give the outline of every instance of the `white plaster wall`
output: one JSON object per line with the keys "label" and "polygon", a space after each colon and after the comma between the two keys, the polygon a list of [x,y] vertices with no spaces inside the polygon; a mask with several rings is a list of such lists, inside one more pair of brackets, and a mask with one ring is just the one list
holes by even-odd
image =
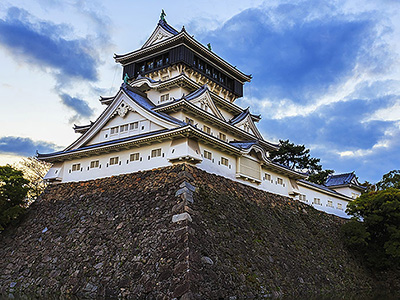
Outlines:
{"label": "white plaster wall", "polygon": [[[279,174],[271,170],[266,169],[262,167],[262,181],[258,188],[260,188],[269,192],[285,196],[288,196],[289,194],[290,185],[289,178],[281,174]],[[266,180],[265,175],[267,173],[271,175],[271,180]],[[278,177],[283,179],[283,184],[278,184],[277,181]]]}
{"label": "white plaster wall", "polygon": [[[166,158],[170,144],[170,141],[167,142],[125,150],[118,152],[111,153],[85,158],[68,161],[64,162],[63,174],[63,182],[78,181],[82,181],[122,174],[135,172],[143,170],[149,170],[155,168],[171,165]],[[151,150],[155,149],[160,148],[162,149],[162,156],[160,157],[151,158]],[[139,152],[142,160],[129,162],[130,154]],[[119,157],[120,164],[110,166],[109,163],[110,157]],[[99,160],[100,164],[100,168],[96,168],[90,169],[90,161]],[[71,171],[72,164],[81,163],[81,171]]]}
{"label": "white plaster wall", "polygon": [[[312,206],[316,209],[322,211],[332,214],[334,214],[344,218],[350,218],[345,212],[347,207],[348,201],[335,197],[313,189],[307,187],[299,184],[299,192],[306,195],[307,199],[304,203],[308,204]],[[322,205],[314,204],[314,198],[319,198]],[[331,199],[333,207],[326,206]],[[338,209],[338,203],[342,203],[342,209]],[[298,199],[298,197],[295,198]]]}
{"label": "white plaster wall", "polygon": [[[169,102],[169,101],[173,101],[173,99],[179,99],[184,95],[185,95],[189,94],[189,90],[186,89],[181,87],[176,87],[169,90],[161,91],[161,92],[157,90],[153,89],[147,92],[147,97],[152,101],[154,105],[158,105]],[[160,99],[161,95],[166,95],[164,94],[169,94],[169,99],[170,100],[161,102]]]}
{"label": "white plaster wall", "polygon": [[[93,139],[88,142],[87,145],[90,145],[113,140],[127,137],[142,134],[147,132],[160,130],[164,128],[146,119],[138,113],[129,111],[123,118],[117,114],[104,126],[100,132],[93,137]],[[110,128],[123,125],[132,123],[138,121],[138,129],[133,130],[127,129],[129,130],[121,133],[119,129],[117,134],[110,134]]]}
{"label": "white plaster wall", "polygon": [[334,190],[349,197],[354,198],[353,195],[353,193],[357,195],[356,197],[360,196],[361,194],[361,192],[357,190],[353,189],[349,187],[341,187],[339,188],[335,188]]}

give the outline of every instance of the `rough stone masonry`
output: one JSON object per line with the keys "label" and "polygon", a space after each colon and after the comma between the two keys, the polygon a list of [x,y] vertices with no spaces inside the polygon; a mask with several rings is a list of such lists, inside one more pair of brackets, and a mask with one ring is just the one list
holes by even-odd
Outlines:
{"label": "rough stone masonry", "polygon": [[374,286],[374,279],[344,246],[339,236],[339,228],[343,221],[336,217],[325,214],[299,202],[263,191],[205,172],[186,164],[180,165],[90,181],[58,184],[50,186],[32,207],[18,228],[5,231],[0,236],[0,290],[3,295],[13,294],[44,295],[72,294],[79,297],[165,299],[236,299],[283,295],[295,295],[319,292],[360,290]]}

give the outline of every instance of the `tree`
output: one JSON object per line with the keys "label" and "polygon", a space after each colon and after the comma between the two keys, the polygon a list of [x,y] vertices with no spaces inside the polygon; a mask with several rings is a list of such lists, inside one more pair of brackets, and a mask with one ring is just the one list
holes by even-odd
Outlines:
{"label": "tree", "polygon": [[24,158],[14,167],[23,172],[25,178],[29,181],[28,186],[29,186],[28,197],[31,199],[36,199],[44,190],[47,185],[43,178],[51,167],[51,164],[46,162],[40,161],[35,157],[27,157],[29,158]]}
{"label": "tree", "polygon": [[[365,193],[347,205],[347,213],[353,215],[355,219],[341,227],[347,244],[356,249],[365,257],[370,266],[377,268],[383,268],[391,266],[400,266],[400,189],[390,188],[380,191]],[[357,247],[361,245],[365,245],[365,247]],[[356,226],[354,222],[358,222]]]}
{"label": "tree", "polygon": [[313,174],[312,174],[308,177],[308,181],[318,184],[323,185],[326,181],[329,176],[330,175],[334,173],[334,170],[326,169],[328,170],[322,170],[317,173]]}
{"label": "tree", "polygon": [[382,179],[376,185],[378,190],[384,190],[389,188],[393,188],[400,189],[400,170],[393,170],[383,175]]}
{"label": "tree", "polygon": [[310,173],[311,174],[319,172],[322,170],[322,167],[319,163],[320,159],[316,158],[312,158],[310,154],[309,155],[310,150],[306,149],[304,145],[295,145],[294,143],[290,143],[289,140],[280,140],[279,149],[270,153],[270,158],[275,162],[287,166],[291,169]]}
{"label": "tree", "polygon": [[6,166],[0,166],[0,230],[2,230],[13,220],[20,216],[24,211],[25,198],[29,189],[28,185],[29,181],[23,177],[23,172],[16,169],[8,165]]}

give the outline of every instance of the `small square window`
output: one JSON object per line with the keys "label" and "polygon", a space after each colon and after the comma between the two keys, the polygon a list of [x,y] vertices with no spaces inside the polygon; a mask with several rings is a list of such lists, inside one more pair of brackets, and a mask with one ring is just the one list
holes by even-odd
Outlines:
{"label": "small square window", "polygon": [[281,178],[277,178],[277,184],[282,185],[283,185],[283,179]]}
{"label": "small square window", "polygon": [[321,205],[321,201],[320,198],[314,198],[314,204],[319,205]]}
{"label": "small square window", "polygon": [[119,160],[119,157],[113,157],[111,158],[110,159],[110,163],[108,164],[113,165],[114,165],[118,164]]}
{"label": "small square window", "polygon": [[164,102],[169,100],[169,94],[163,94],[165,95],[161,95],[160,98],[160,102]]}
{"label": "small square window", "polygon": [[206,150],[204,150],[204,158],[211,160],[212,160],[212,153]]}
{"label": "small square window", "polygon": [[151,152],[151,156],[152,158],[156,157],[160,157],[161,155],[161,148],[157,148],[159,149],[153,149]]}
{"label": "small square window", "polygon": [[124,125],[122,125],[121,124],[120,129],[121,134],[123,132],[127,132],[128,130],[128,124]]}
{"label": "small square window", "polygon": [[90,168],[98,168],[99,166],[99,160],[94,160],[96,161],[91,161],[90,164]]}
{"label": "small square window", "polygon": [[203,127],[203,131],[208,134],[211,134],[211,128],[205,125]]}
{"label": "small square window", "polygon": [[229,160],[227,158],[221,157],[220,163],[223,165],[228,166],[229,164]]}
{"label": "small square window", "polygon": [[342,210],[343,208],[342,203],[338,203],[337,206],[338,209]]}
{"label": "small square window", "polygon": [[265,173],[265,178],[263,179],[270,181],[271,179],[271,175],[267,173]]}
{"label": "small square window", "polygon": [[328,200],[327,203],[328,208],[329,207],[333,207],[333,203],[332,200]]}
{"label": "small square window", "polygon": [[138,123],[140,122],[132,122],[134,123],[130,123],[130,130],[137,130],[138,128]]}
{"label": "small square window", "polygon": [[139,159],[139,153],[134,153],[130,154],[130,161],[138,161]]}
{"label": "small square window", "polygon": [[219,134],[219,139],[223,140],[224,141],[228,140],[227,139],[226,134],[225,134],[221,132]]}
{"label": "small square window", "polygon": [[72,167],[72,171],[80,171],[81,167],[80,163],[76,163],[78,164],[73,164]]}
{"label": "small square window", "polygon": [[117,134],[119,129],[119,128],[117,125],[116,127],[112,127],[110,131],[110,134]]}

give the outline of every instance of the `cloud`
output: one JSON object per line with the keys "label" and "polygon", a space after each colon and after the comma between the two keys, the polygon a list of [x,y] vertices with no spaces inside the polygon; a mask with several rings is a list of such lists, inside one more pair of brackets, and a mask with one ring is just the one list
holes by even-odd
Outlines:
{"label": "cloud", "polygon": [[12,7],[8,9],[5,19],[0,19],[0,43],[20,59],[40,67],[49,67],[54,71],[73,78],[81,78],[89,80],[97,80],[96,59],[91,53],[92,47],[88,41],[84,39],[67,39],[66,37],[72,30],[68,25],[57,25],[50,22],[39,20],[32,22],[33,16],[26,11],[16,7]]}
{"label": "cloud", "polygon": [[[338,13],[334,13],[334,7],[325,6],[321,7],[313,1],[306,1],[296,4],[283,4],[273,7],[248,9],[235,16],[213,32],[200,36],[204,43],[211,42],[216,52],[245,71],[253,74],[252,91],[254,97],[263,97],[267,94],[270,99],[289,99],[297,103],[307,103],[314,100],[315,96],[325,93],[331,86],[339,84],[346,78],[350,76],[355,68],[361,68],[363,72],[375,72],[382,71],[388,64],[390,59],[385,48],[379,41],[376,22],[372,14],[363,14],[356,17]],[[322,13],[317,10],[322,8]]]}
{"label": "cloud", "polygon": [[69,95],[64,93],[59,95],[63,104],[77,113],[77,116],[75,116],[75,119],[79,117],[89,117],[93,115],[93,110],[89,106],[87,102],[83,100],[78,98],[72,97]]}
{"label": "cloud", "polygon": [[29,138],[25,138],[12,136],[5,137],[0,137],[0,153],[5,154],[3,153],[25,156],[32,156],[36,154],[36,150],[40,153],[50,153],[55,151],[59,149],[60,147],[52,143],[41,141],[35,141]]}

